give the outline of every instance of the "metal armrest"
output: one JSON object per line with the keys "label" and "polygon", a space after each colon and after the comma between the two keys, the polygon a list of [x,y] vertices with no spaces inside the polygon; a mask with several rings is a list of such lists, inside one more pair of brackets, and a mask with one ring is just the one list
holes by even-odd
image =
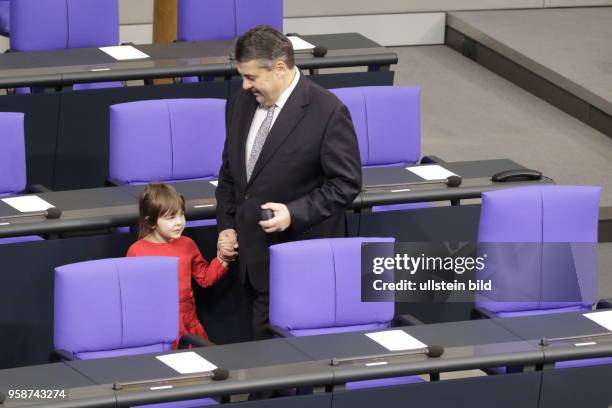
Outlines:
{"label": "metal armrest", "polygon": [[607,299],[602,299],[598,301],[596,308],[597,309],[612,309],[612,298],[605,298]]}
{"label": "metal armrest", "polygon": [[105,187],[111,187],[124,185],[124,183],[112,178],[107,178],[105,181]]}
{"label": "metal armrest", "polygon": [[197,347],[202,347],[213,346],[214,344],[213,342],[198,335],[192,334],[188,334],[180,337],[178,345],[178,349],[185,349],[189,345]]}
{"label": "metal armrest", "polygon": [[488,311],[478,308],[473,308],[471,314],[471,319],[474,320],[484,318],[493,319],[498,317],[494,315],[494,314]]}
{"label": "metal armrest", "polygon": [[267,330],[280,337],[295,337],[294,335],[289,332],[289,331],[277,326],[269,324],[265,326]]}
{"label": "metal armrest", "polygon": [[446,161],[439,157],[434,155],[430,155],[426,156],[423,156],[420,161],[420,164],[431,164],[442,163],[446,163]]}
{"label": "metal armrest", "polygon": [[30,193],[41,193],[52,192],[53,190],[41,184],[32,184],[34,185],[29,185],[26,187],[26,191]]}
{"label": "metal armrest", "polygon": [[62,360],[72,361],[79,360],[72,353],[66,350],[60,349],[54,349],[52,352],[52,357],[56,357],[57,358],[61,361]]}
{"label": "metal armrest", "polygon": [[423,325],[424,323],[420,320],[410,314],[404,314],[396,316],[395,315],[394,321],[395,325],[413,326],[414,325]]}

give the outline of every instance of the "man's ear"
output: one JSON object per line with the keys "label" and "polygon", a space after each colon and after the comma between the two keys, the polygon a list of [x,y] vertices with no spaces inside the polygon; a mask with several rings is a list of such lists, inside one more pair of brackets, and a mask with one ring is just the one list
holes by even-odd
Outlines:
{"label": "man's ear", "polygon": [[283,60],[279,60],[275,62],[274,66],[274,70],[278,73],[282,73],[288,69],[287,65],[286,64]]}

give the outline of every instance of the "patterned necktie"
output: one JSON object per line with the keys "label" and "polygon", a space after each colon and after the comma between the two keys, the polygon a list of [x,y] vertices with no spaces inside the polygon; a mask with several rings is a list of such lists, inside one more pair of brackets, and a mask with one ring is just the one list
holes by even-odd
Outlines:
{"label": "patterned necktie", "polygon": [[256,135],[250,155],[246,167],[247,181],[249,181],[258,158],[260,154],[271,127],[275,109],[277,105],[271,105],[267,110],[267,114],[258,131]]}

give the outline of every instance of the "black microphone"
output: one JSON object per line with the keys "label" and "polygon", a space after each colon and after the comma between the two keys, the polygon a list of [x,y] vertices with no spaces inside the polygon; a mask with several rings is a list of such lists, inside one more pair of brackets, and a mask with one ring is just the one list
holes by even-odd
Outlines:
{"label": "black microphone", "polygon": [[229,370],[228,370],[224,368],[217,368],[211,372],[211,379],[215,381],[221,381],[227,379],[229,376]]}
{"label": "black microphone", "polygon": [[553,342],[561,342],[577,340],[585,340],[590,338],[594,338],[605,337],[612,335],[612,332],[604,332],[602,333],[588,334],[563,337],[551,338],[541,337],[539,344],[541,346],[547,346]]}
{"label": "black microphone", "polygon": [[407,186],[416,185],[441,184],[440,183],[446,184],[446,186],[452,188],[460,186],[462,184],[462,180],[461,176],[456,175],[452,175],[444,179],[431,180],[418,182],[394,183],[388,184],[384,184],[370,185],[364,186],[364,190],[368,188],[386,188]]}
{"label": "black microphone", "polygon": [[439,345],[432,345],[421,349],[405,351],[403,352],[389,353],[373,355],[361,356],[342,358],[332,358],[330,362],[331,366],[337,366],[342,363],[359,361],[375,359],[383,359],[387,358],[407,356],[416,355],[426,355],[427,357],[436,358],[440,357],[444,352],[444,348]]}
{"label": "black microphone", "polygon": [[22,218],[36,216],[43,216],[48,219],[56,219],[61,217],[62,211],[56,207],[51,207],[46,210],[41,212],[30,212],[23,214],[4,216],[0,217],[0,219],[5,220]]}
{"label": "black microphone", "polygon": [[328,50],[327,48],[323,46],[317,45],[311,51],[312,55],[317,58],[322,57],[323,57],[327,54]]}
{"label": "black microphone", "polygon": [[170,377],[126,382],[114,382],[112,389],[116,391],[122,389],[126,386],[142,385],[149,384],[183,380],[188,379],[198,379],[209,378],[214,381],[221,381],[227,379],[229,376],[229,370],[224,368],[219,367],[209,372],[185,376]]}

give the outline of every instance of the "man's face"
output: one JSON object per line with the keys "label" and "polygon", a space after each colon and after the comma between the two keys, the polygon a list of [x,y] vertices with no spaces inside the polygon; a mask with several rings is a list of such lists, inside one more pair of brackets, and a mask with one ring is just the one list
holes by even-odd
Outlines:
{"label": "man's face", "polygon": [[259,104],[269,106],[276,102],[283,90],[286,65],[282,62],[277,62],[270,68],[261,66],[256,59],[249,61],[238,63],[238,70],[242,78],[243,82],[242,86],[244,90],[252,92]]}

